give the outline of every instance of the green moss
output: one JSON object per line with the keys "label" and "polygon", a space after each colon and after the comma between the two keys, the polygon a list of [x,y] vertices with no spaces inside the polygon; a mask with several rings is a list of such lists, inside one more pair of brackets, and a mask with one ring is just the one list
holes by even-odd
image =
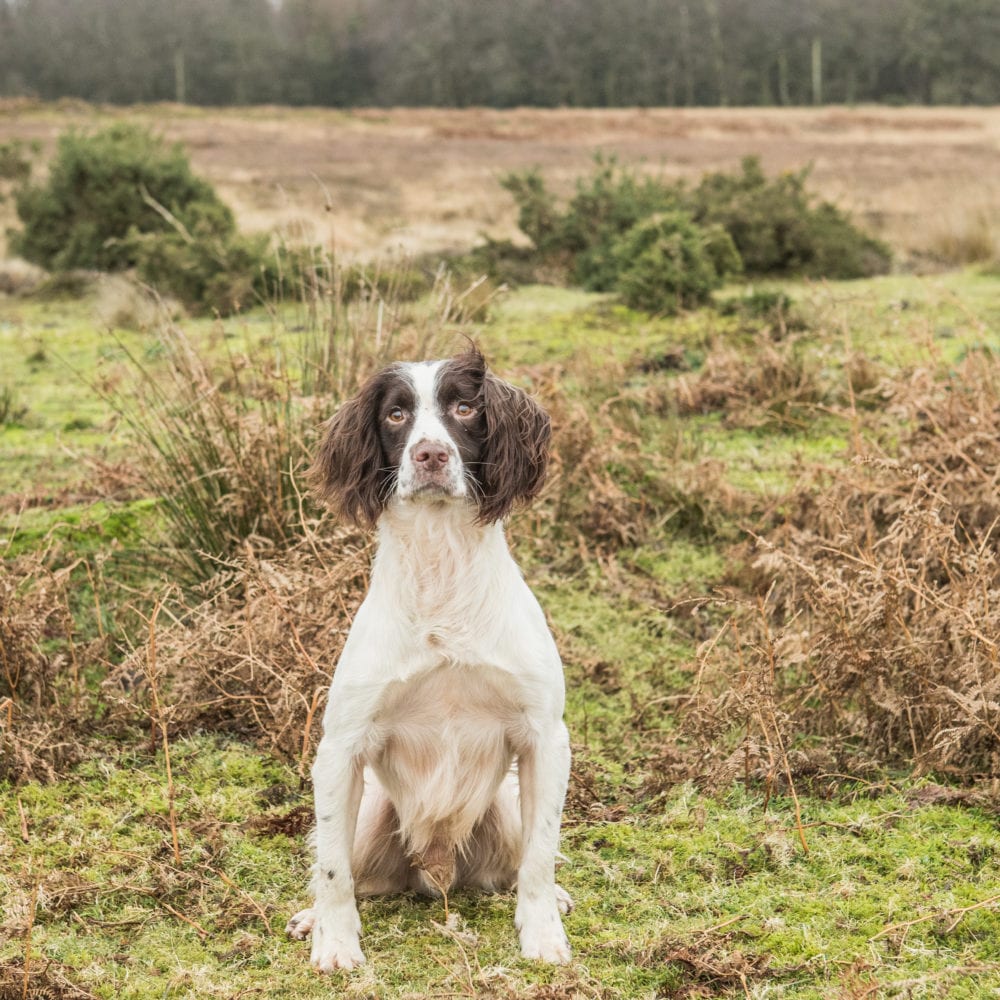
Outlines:
{"label": "green moss", "polygon": [[[765,812],[760,798],[735,791],[722,801],[704,797],[685,785],[672,792],[657,811],[625,822],[580,824],[565,829],[562,848],[568,859],[558,876],[577,904],[565,923],[576,955],[567,969],[540,969],[518,958],[511,897],[459,893],[449,902],[462,934],[445,932],[442,903],[410,896],[365,901],[360,907],[369,966],[352,976],[317,977],[308,970],[308,944],[287,940],[281,932],[286,917],[306,902],[307,858],[302,837],[266,834],[261,823],[300,802],[294,772],[246,746],[201,737],[172,745],[181,865],[172,862],[163,755],[128,754],[82,765],[71,779],[54,785],[0,789],[5,860],[0,888],[12,913],[41,884],[32,942],[33,954],[68,965],[76,979],[102,997],[225,997],[240,992],[266,996],[328,997],[331,989],[353,996],[405,997],[493,988],[519,996],[533,983],[592,985],[602,997],[639,997],[692,982],[690,966],[650,959],[673,941],[696,955],[710,948],[768,958],[768,996],[823,997],[845,988],[858,955],[865,955],[867,976],[886,987],[905,979],[929,977],[953,996],[980,996],[1000,986],[1000,972],[990,972],[1000,910],[991,904],[968,912],[950,928],[958,909],[987,900],[1000,875],[1000,836],[990,818],[957,807],[919,806],[901,795],[803,804],[809,855],[801,851],[790,801],[774,798]],[[0,946],[0,960],[21,955],[24,941],[12,937]],[[15,798],[20,797],[30,833],[26,843],[20,835]],[[287,799],[281,807],[267,805],[277,787]],[[57,894],[72,878],[76,895]],[[886,927],[917,920],[904,931]]]}
{"label": "green moss", "polygon": [[65,543],[78,555],[96,552],[116,542],[134,546],[139,539],[146,537],[156,522],[157,500],[145,499],[119,504],[103,502],[59,508],[33,508],[0,519],[0,545],[7,556],[14,556],[23,551],[39,548],[48,542]]}
{"label": "green moss", "polygon": [[725,556],[717,547],[683,538],[668,538],[651,543],[629,554],[623,554],[631,566],[676,591],[696,589],[705,590],[722,575],[726,567]]}

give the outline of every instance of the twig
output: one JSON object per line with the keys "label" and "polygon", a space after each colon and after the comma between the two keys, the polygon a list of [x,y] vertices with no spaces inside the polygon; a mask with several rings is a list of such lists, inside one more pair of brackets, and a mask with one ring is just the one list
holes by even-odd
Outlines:
{"label": "twig", "polygon": [[955,916],[955,918],[944,931],[948,933],[955,929],[963,917],[968,913],[1000,902],[1000,893],[979,902],[968,906],[933,912],[920,917],[887,926],[877,933],[869,938],[869,942],[876,940],[898,930],[907,930],[911,927],[939,918]]}
{"label": "twig", "polygon": [[147,894],[151,896],[156,902],[173,915],[193,928],[204,938],[209,937],[209,932],[196,922],[186,916],[164,901],[158,898],[155,893],[147,890]]}
{"label": "twig", "polygon": [[[200,935],[206,938],[210,936],[208,931],[194,920],[186,916],[168,903],[160,898],[158,890],[126,883],[115,886],[117,891],[130,891],[148,897],[178,919],[192,927]],[[124,854],[129,852],[119,852]]]}
{"label": "twig", "polygon": [[89,561],[84,561],[83,564],[91,586],[91,591],[94,603],[96,624],[98,635],[102,642],[106,641],[106,636],[103,625],[103,621],[102,610],[100,600],[100,592],[91,569]]}
{"label": "twig", "polygon": [[175,864],[180,865],[181,861],[177,828],[175,802],[175,790],[172,776],[167,723],[163,716],[159,695],[156,667],[156,623],[163,601],[158,599],[149,620],[148,656],[146,662],[146,672],[153,702],[153,722],[160,730],[164,754],[167,781],[168,811],[172,840],[173,852]]}
{"label": "twig", "polygon": [[[468,984],[461,984],[465,987],[461,993],[437,994],[438,997],[445,996],[450,997],[457,996],[476,997],[475,987],[471,980]],[[431,955],[432,959],[448,973],[449,977],[454,975],[454,971],[441,959],[435,955]]]}
{"label": "twig", "polygon": [[224,873],[207,865],[200,866],[205,870],[216,876],[228,886],[241,894],[252,905],[259,915],[265,926],[269,934],[273,934],[272,928],[269,920],[263,908],[254,900],[252,896],[235,883]]}
{"label": "twig", "polygon": [[21,797],[18,795],[16,800],[18,809],[20,824],[20,830],[23,841],[26,843],[30,842],[29,832],[25,813]]}
{"label": "twig", "polygon": [[175,229],[188,244],[193,244],[195,241],[189,230],[185,227],[183,223],[158,201],[150,195],[144,184],[140,184],[139,189],[140,195],[145,204],[152,208],[170,225]]}
{"label": "twig", "polygon": [[711,927],[704,928],[696,932],[700,935],[705,935],[716,932],[724,928],[747,919],[747,915],[743,914],[738,915]]}
{"label": "twig", "polygon": [[968,913],[988,906],[1000,901],[1000,894],[986,900],[955,910],[949,911],[956,914],[955,918],[949,926],[945,929],[945,933],[949,933],[957,927],[963,917]]}
{"label": "twig", "polygon": [[324,688],[317,688],[314,692],[311,704],[308,710],[305,722],[299,766],[298,770],[299,772],[300,781],[305,781],[305,776],[304,772],[306,757],[308,751],[310,738],[310,733],[316,709],[320,700],[324,693]]}
{"label": "twig", "polygon": [[[809,848],[804,829],[802,819],[800,802],[794,784],[787,752],[781,734],[772,699],[768,707],[775,737],[785,772],[794,806],[797,833],[804,852],[808,857]],[[774,645],[767,619],[763,600],[758,597],[758,611],[766,633],[770,683],[770,690],[773,700],[776,672]]]}
{"label": "twig", "polygon": [[25,939],[24,973],[22,987],[22,1000],[27,1000],[28,996],[31,959],[31,949],[32,933],[35,920],[38,889],[37,881],[33,886],[30,904],[29,919]]}

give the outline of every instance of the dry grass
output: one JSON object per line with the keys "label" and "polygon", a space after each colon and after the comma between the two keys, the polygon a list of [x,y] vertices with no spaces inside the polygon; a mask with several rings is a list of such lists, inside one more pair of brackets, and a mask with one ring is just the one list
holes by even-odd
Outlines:
{"label": "dry grass", "polygon": [[177,304],[165,302],[138,283],[121,274],[101,275],[98,281],[94,307],[95,318],[101,327],[108,330],[153,331],[162,324],[166,315],[179,315],[182,310]]}
{"label": "dry grass", "polygon": [[171,734],[205,728],[241,734],[302,767],[311,760],[333,670],[354,614],[366,589],[371,542],[345,529],[321,533],[307,524],[303,541],[274,558],[261,558],[250,545],[215,577],[204,600],[192,607],[190,601],[167,601],[147,641],[110,672],[103,686],[106,698],[152,719],[160,711]]}
{"label": "dry grass", "polygon": [[890,404],[893,415],[908,430],[894,459],[865,455],[827,481],[798,496],[785,526],[757,541],[749,592],[737,598],[724,628],[701,648],[689,725],[704,743],[729,754],[713,773],[722,785],[743,774],[775,784],[799,770],[914,764],[918,773],[946,774],[966,780],[1000,778],[1000,598],[1000,567],[995,552],[1000,522],[1000,365],[991,354],[972,354],[953,375],[935,383],[923,377],[898,381]]}
{"label": "dry grass", "polygon": [[89,701],[84,689],[83,665],[104,659],[108,642],[103,634],[87,642],[78,642],[71,608],[72,592],[78,585],[82,560],[70,560],[48,551],[0,560],[0,780],[50,780],[80,759],[89,717]]}
{"label": "dry grass", "polygon": [[[40,140],[49,155],[59,132],[68,127],[91,127],[116,116],[141,121],[188,145],[196,170],[211,180],[236,211],[243,229],[280,232],[293,239],[322,243],[342,255],[369,257],[402,248],[410,253],[473,245],[484,231],[499,239],[517,236],[514,206],[501,194],[497,180],[505,171],[540,166],[559,193],[568,193],[575,178],[588,170],[597,149],[666,176],[696,178],[707,170],[732,169],[743,155],[758,155],[769,174],[813,164],[811,187],[859,216],[902,252],[931,253],[942,232],[955,232],[955,219],[997,216],[1000,188],[992,180],[1000,131],[1000,110],[983,108],[661,109],[475,109],[297,110],[267,108],[208,110],[169,106],[104,109],[73,103],[51,106],[11,100],[0,104],[0,139]],[[10,201],[0,207],[0,225],[14,222]]]}
{"label": "dry grass", "polygon": [[[45,277],[45,271],[20,259],[0,260],[0,294],[7,295],[23,295],[31,293],[41,285]],[[0,199],[0,217],[2,217],[4,202]]]}
{"label": "dry grass", "polygon": [[72,982],[63,973],[59,965],[48,960],[39,961],[34,967],[17,960],[0,963],[0,998],[14,1000],[89,1000],[95,1000],[95,995]]}

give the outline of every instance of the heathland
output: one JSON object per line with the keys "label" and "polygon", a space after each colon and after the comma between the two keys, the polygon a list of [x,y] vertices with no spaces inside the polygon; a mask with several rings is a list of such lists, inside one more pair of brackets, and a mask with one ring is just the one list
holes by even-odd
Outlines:
{"label": "heathland", "polygon": [[[162,106],[120,110],[21,102],[0,106],[0,141],[38,142],[40,175],[61,131],[127,119],[177,139],[235,212],[240,226],[325,248],[313,281],[223,317],[193,317],[122,276],[48,279],[18,261],[0,262],[0,585],[0,997],[473,996],[512,998],[993,996],[999,989],[1000,570],[996,558],[1000,432],[1000,116],[995,110],[844,108],[772,111],[208,111]],[[578,904],[566,924],[575,955],[570,967],[544,970],[518,959],[511,896],[372,900],[361,906],[368,966],[329,981],[309,972],[307,947],[282,936],[285,919],[306,901],[311,794],[307,772],[330,673],[365,584],[371,539],[338,524],[309,500],[303,473],[321,421],[382,359],[449,353],[473,338],[500,374],[532,390],[554,416],[552,477],[539,503],[511,518],[510,542],[548,614],[565,660],[574,762],[558,876]],[[705,307],[666,317],[631,310],[611,295],[546,284],[502,285],[433,265],[487,237],[525,242],[503,175],[536,166],[560,196],[591,170],[598,151],[647,175],[692,181],[757,154],[769,175],[813,165],[808,182],[894,249],[893,273],[854,281],[779,279],[730,282]],[[418,298],[403,294],[409,270],[431,271]]]}

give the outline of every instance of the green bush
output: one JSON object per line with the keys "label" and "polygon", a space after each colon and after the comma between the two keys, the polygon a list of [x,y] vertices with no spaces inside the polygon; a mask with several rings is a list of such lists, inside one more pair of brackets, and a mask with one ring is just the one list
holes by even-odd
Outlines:
{"label": "green bush", "polygon": [[207,182],[195,176],[180,144],[169,144],[145,129],[120,122],[92,135],[70,132],[62,135],[45,184],[24,186],[16,194],[16,209],[24,229],[10,233],[11,250],[30,261],[57,272],[77,268],[115,271],[137,266],[142,254],[142,238],[152,233],[176,236],[183,230],[194,240],[227,241],[235,235],[235,217]]}
{"label": "green bush", "polygon": [[0,180],[22,183],[29,178],[32,167],[30,154],[38,154],[40,147],[36,142],[29,145],[18,139],[14,139],[0,144]]}
{"label": "green bush", "polygon": [[805,187],[808,170],[784,174],[768,180],[757,157],[744,158],[739,174],[715,173],[705,175],[688,197],[689,208],[698,223],[722,225],[729,233],[741,255],[747,275],[800,276],[840,279],[858,278],[887,272],[892,256],[885,245],[855,227],[846,215],[828,202],[813,203]]}
{"label": "green bush", "polygon": [[617,241],[639,221],[657,213],[678,208],[680,204],[679,190],[651,178],[643,178],[609,160],[598,157],[593,176],[577,182],[575,193],[562,213],[556,208],[554,196],[549,192],[537,171],[508,175],[501,183],[514,196],[519,208],[519,226],[532,241],[540,257],[550,264],[562,262],[575,282],[590,290],[607,291],[615,288],[618,272],[614,249]]}
{"label": "green bush", "polygon": [[256,304],[277,283],[275,255],[269,252],[267,235],[246,236],[235,234],[222,238],[187,239],[177,233],[144,235],[134,240],[137,273],[140,279],[155,288],[169,292],[194,312],[214,312],[224,316]]}
{"label": "green bush", "polygon": [[612,256],[617,275],[617,288],[623,301],[629,306],[651,312],[672,314],[681,309],[696,307],[710,301],[712,291],[720,286],[728,275],[741,271],[740,257],[729,234],[720,226],[699,227],[686,212],[675,211],[658,214],[635,224],[615,243]]}
{"label": "green bush", "polygon": [[486,236],[486,242],[478,245],[467,251],[450,255],[446,259],[448,267],[455,276],[462,280],[472,281],[485,273],[498,283],[514,287],[539,281],[537,254],[533,247],[517,245],[508,240],[496,240]]}
{"label": "green bush", "polygon": [[[747,276],[860,277],[887,272],[891,259],[887,246],[857,229],[843,213],[827,202],[816,203],[806,190],[807,170],[768,179],[756,158],[744,159],[740,172],[707,174],[695,188],[639,176],[609,160],[598,158],[594,174],[577,182],[575,193],[562,208],[537,171],[509,175],[501,182],[517,202],[519,227],[533,241],[534,275],[560,275],[592,291],[619,290],[629,301],[656,301],[655,310],[707,300],[706,286],[716,287],[708,277],[709,257],[698,246],[718,248],[716,277],[741,269],[733,264],[734,248]],[[633,233],[636,226],[652,219],[660,220],[650,228]],[[656,275],[663,275],[668,284],[658,292]],[[696,273],[681,278],[678,269],[693,267]],[[629,251],[644,255],[642,262],[628,259]],[[720,242],[719,230],[727,232],[730,241]],[[696,240],[694,229],[706,230]],[[677,212],[687,220],[680,225]],[[528,262],[517,261],[524,271]]]}

